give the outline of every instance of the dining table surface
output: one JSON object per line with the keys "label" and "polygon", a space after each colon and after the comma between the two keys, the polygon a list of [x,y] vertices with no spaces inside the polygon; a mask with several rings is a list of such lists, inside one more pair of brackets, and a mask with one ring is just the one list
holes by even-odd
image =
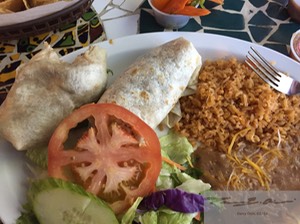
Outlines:
{"label": "dining table surface", "polygon": [[2,103],[13,83],[18,66],[29,61],[32,57],[43,48],[45,40],[49,43],[59,55],[63,56],[79,49],[96,43],[126,36],[154,32],[188,32],[209,33],[232,37],[259,44],[280,52],[285,55],[289,55],[290,47],[289,45],[292,34],[300,28],[300,24],[291,19],[287,9],[287,0],[224,0],[224,4],[220,5],[208,0],[205,3],[205,7],[211,11],[210,15],[199,17],[191,17],[187,25],[180,29],[167,29],[159,25],[154,18],[152,10],[147,0],[94,0],[89,8],[76,20],[70,23],[63,25],[55,30],[39,34],[33,36],[21,37],[17,39],[7,39],[0,41],[0,104]]}

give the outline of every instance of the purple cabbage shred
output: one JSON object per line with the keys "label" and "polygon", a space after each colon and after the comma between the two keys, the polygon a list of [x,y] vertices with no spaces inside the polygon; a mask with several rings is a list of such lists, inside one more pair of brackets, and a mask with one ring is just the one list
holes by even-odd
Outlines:
{"label": "purple cabbage shred", "polygon": [[179,189],[175,188],[173,189],[169,189],[155,192],[150,195],[145,197],[141,202],[138,208],[139,210],[144,211],[148,211],[153,210],[155,211],[164,206],[174,211],[185,213],[189,213],[202,212],[204,211],[204,200],[203,196],[199,194],[189,193]]}

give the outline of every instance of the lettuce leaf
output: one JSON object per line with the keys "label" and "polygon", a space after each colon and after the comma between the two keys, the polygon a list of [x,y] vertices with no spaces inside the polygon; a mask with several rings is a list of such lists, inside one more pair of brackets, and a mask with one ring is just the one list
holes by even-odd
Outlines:
{"label": "lettuce leaf", "polygon": [[47,146],[43,146],[45,147],[35,148],[31,149],[26,151],[26,157],[36,165],[40,167],[40,168],[47,169],[48,163],[48,150]]}
{"label": "lettuce leaf", "polygon": [[136,212],[137,208],[139,205],[143,198],[142,197],[138,197],[131,207],[127,210],[123,217],[122,216],[121,224],[132,224],[134,219],[135,219],[136,215]]}
{"label": "lettuce leaf", "polygon": [[[192,153],[194,152],[194,148],[192,146],[185,137],[183,137],[172,131],[171,130],[168,134],[160,138],[161,152],[162,156],[170,159],[177,163],[182,164],[187,163],[190,158]],[[164,162],[163,162],[161,171],[156,184],[157,189],[161,190],[173,188],[183,183],[177,179],[177,173],[182,172],[174,167]]]}
{"label": "lettuce leaf", "polygon": [[[201,180],[200,180],[198,174],[196,179],[189,175],[190,171],[189,173],[183,172],[177,168],[163,162],[162,168],[160,174],[156,183],[156,188],[159,190],[164,190],[174,188],[179,188],[187,192],[194,193],[198,194],[210,189],[210,185],[205,183]],[[162,152],[162,156],[166,157],[170,159],[179,164],[188,166],[186,171],[195,170],[196,168],[191,167],[188,162],[189,161],[194,150],[192,146],[188,141],[186,137],[183,137],[176,133],[171,130],[168,134],[160,138],[161,148]]]}
{"label": "lettuce leaf", "polygon": [[187,180],[183,181],[184,182],[180,185],[175,188],[177,188],[187,192],[197,194],[205,192],[211,189],[211,185],[203,182],[202,180],[198,179],[188,178]]}
{"label": "lettuce leaf", "polygon": [[173,131],[170,131],[168,134],[160,138],[160,142],[162,150],[162,151],[166,153],[171,160],[177,163],[182,164],[186,163],[191,158],[191,154],[195,151],[193,147],[186,138],[179,135]]}
{"label": "lettuce leaf", "polygon": [[196,213],[183,213],[175,212],[169,209],[160,209],[158,212],[150,211],[141,216],[140,217],[138,221],[142,224],[191,224],[194,217],[195,217]]}
{"label": "lettuce leaf", "polygon": [[23,206],[23,210],[20,217],[17,219],[16,224],[39,224],[39,222],[36,217],[33,211],[32,210],[31,205],[27,204],[26,204]]}
{"label": "lettuce leaf", "polygon": [[[167,189],[176,187],[175,186],[174,180],[172,177],[173,173],[176,173],[177,171],[177,169],[164,162],[163,162],[159,177],[158,178],[156,184],[156,188],[159,190]],[[165,151],[164,153],[163,147],[161,153],[163,157],[169,158],[168,154]]]}

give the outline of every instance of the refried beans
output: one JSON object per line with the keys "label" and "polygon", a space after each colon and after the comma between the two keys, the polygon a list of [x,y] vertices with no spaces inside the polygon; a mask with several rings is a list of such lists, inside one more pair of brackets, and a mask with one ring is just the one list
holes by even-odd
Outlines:
{"label": "refried beans", "polygon": [[206,61],[199,75],[198,86],[195,94],[181,98],[180,103],[183,116],[174,129],[185,136],[195,145],[199,145],[194,155],[196,160],[195,166],[199,167],[203,173],[202,179],[210,183],[215,190],[227,189],[232,190],[261,189],[300,190],[300,152],[299,148],[300,138],[300,96],[288,96],[274,90],[257,76],[254,72],[243,63],[234,58],[226,60]]}

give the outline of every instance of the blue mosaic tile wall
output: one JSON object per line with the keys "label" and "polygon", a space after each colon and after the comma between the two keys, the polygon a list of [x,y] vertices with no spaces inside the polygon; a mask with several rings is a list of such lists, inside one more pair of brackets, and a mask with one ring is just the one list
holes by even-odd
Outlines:
{"label": "blue mosaic tile wall", "polygon": [[[181,31],[186,31],[210,33],[223,35],[241,39],[262,45],[278,51],[287,55],[289,54],[289,44],[291,36],[296,30],[300,29],[300,25],[291,19],[286,8],[287,0],[224,0],[224,5],[218,5],[212,2],[206,1],[205,7],[211,10],[211,14],[203,17],[193,17],[185,27],[178,30]],[[152,10],[147,1],[145,1],[141,8],[140,27],[140,33],[157,32],[166,30],[157,23],[152,15]]]}

